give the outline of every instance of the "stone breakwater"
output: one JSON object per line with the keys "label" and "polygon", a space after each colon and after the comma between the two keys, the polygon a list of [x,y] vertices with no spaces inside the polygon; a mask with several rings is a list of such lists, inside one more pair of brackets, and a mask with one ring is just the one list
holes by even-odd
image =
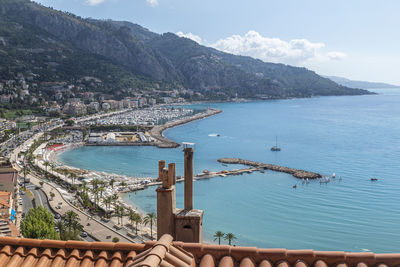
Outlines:
{"label": "stone breakwater", "polygon": [[317,173],[301,170],[276,165],[246,160],[241,159],[237,158],[220,158],[222,159],[218,159],[218,162],[226,164],[241,164],[256,167],[254,168],[266,169],[274,171],[287,173],[292,175],[297,178],[302,179],[317,179],[322,177],[322,175]]}
{"label": "stone breakwater", "polygon": [[168,139],[162,135],[163,131],[164,131],[169,128],[175,127],[192,121],[215,115],[222,112],[221,110],[213,109],[208,109],[206,112],[197,114],[188,118],[186,118],[179,120],[168,122],[166,124],[153,127],[150,132],[151,137],[152,137],[157,140],[155,144],[157,147],[162,148],[175,148],[180,146],[179,144]]}

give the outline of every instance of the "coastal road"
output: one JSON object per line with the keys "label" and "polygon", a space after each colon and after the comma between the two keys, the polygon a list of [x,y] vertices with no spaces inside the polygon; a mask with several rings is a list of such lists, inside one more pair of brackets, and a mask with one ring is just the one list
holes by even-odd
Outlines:
{"label": "coastal road", "polygon": [[[50,211],[53,216],[54,217],[57,213],[52,210],[49,205],[49,203],[45,194],[41,189],[36,186],[32,184],[28,184],[27,183],[26,188],[31,191],[34,197],[35,201],[36,207],[41,206],[45,208]],[[33,202],[31,198],[30,198],[28,194],[23,194],[25,195],[21,195],[21,197],[23,201],[23,211],[26,215],[29,210],[29,209],[33,208]],[[88,235],[87,237],[83,238],[86,241],[92,242],[97,240]]]}

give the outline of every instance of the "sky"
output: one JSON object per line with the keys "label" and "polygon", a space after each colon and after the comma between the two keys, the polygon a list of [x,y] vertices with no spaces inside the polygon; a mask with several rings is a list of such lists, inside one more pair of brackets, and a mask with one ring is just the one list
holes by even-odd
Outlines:
{"label": "sky", "polygon": [[273,62],[305,67],[315,71],[319,74],[345,77],[354,80],[385,82],[400,85],[400,36],[398,32],[400,28],[400,1],[396,0],[375,1],[369,0],[337,0],[333,1],[323,0],[35,0],[43,5],[74,13],[80,16],[102,19],[124,20],[136,23],[154,32],[161,33],[170,32],[192,39],[201,44],[234,54],[250,56],[268,62]]}

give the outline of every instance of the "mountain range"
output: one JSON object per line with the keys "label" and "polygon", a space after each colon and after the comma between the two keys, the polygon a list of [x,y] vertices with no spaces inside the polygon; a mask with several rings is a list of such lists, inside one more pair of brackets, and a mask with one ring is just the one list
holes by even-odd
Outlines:
{"label": "mountain range", "polygon": [[[0,80],[12,79],[17,73],[28,72],[38,83],[59,81],[74,82],[85,76],[95,77],[103,82],[95,89],[112,94],[125,88],[139,88],[143,89],[156,87],[160,89],[189,89],[202,94],[208,99],[220,99],[233,97],[274,99],[279,98],[337,95],[349,95],[370,94],[369,91],[346,87],[305,68],[265,62],[250,57],[233,55],[200,45],[190,39],[179,37],[172,33],[157,34],[139,25],[130,22],[106,20],[86,19],[67,12],[58,11],[27,0],[0,0],[0,62]],[[52,91],[45,91],[44,95],[51,96]]]}
{"label": "mountain range", "polygon": [[361,81],[351,80],[346,78],[335,76],[323,76],[341,85],[352,88],[370,89],[374,89],[395,88],[400,88],[400,86],[386,83],[374,82]]}

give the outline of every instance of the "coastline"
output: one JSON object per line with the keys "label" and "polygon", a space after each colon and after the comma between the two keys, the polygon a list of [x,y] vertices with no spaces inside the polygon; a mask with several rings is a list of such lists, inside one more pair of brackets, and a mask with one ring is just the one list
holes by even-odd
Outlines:
{"label": "coastline", "polygon": [[[132,201],[127,199],[128,198],[127,193],[144,189],[152,185],[156,186],[157,184],[154,177],[143,178],[104,172],[82,169],[67,165],[61,162],[58,157],[62,153],[80,147],[86,146],[88,144],[82,143],[66,144],[60,149],[45,152],[44,159],[49,161],[59,168],[63,168],[76,171],[81,173],[88,179],[93,179],[97,178],[108,182],[112,179],[115,179],[118,183],[124,182],[128,184],[122,187],[120,186],[116,186],[110,190],[113,193],[117,193],[119,197],[118,203],[128,209],[132,208],[135,212],[139,213],[143,218],[147,214],[142,210]],[[212,109],[207,109],[207,111],[190,117],[168,122],[160,126],[156,126],[150,131],[150,135],[157,141],[147,145],[152,145],[161,148],[175,148],[180,146],[179,144],[163,136],[163,132],[167,129],[218,114],[222,112],[222,110]],[[148,227],[141,225],[138,229],[142,236],[148,237],[150,234],[150,230]],[[113,218],[114,223],[116,224],[115,218]],[[157,233],[156,232],[153,228],[153,233]]]}
{"label": "coastline", "polygon": [[176,148],[180,146],[179,144],[173,141],[166,138],[163,134],[164,131],[168,129],[197,120],[201,119],[218,114],[222,112],[222,110],[214,109],[210,108],[204,113],[200,113],[190,117],[179,120],[173,121],[168,122],[163,125],[154,126],[150,131],[150,133],[151,137],[157,140],[157,141],[154,145],[160,148]]}

